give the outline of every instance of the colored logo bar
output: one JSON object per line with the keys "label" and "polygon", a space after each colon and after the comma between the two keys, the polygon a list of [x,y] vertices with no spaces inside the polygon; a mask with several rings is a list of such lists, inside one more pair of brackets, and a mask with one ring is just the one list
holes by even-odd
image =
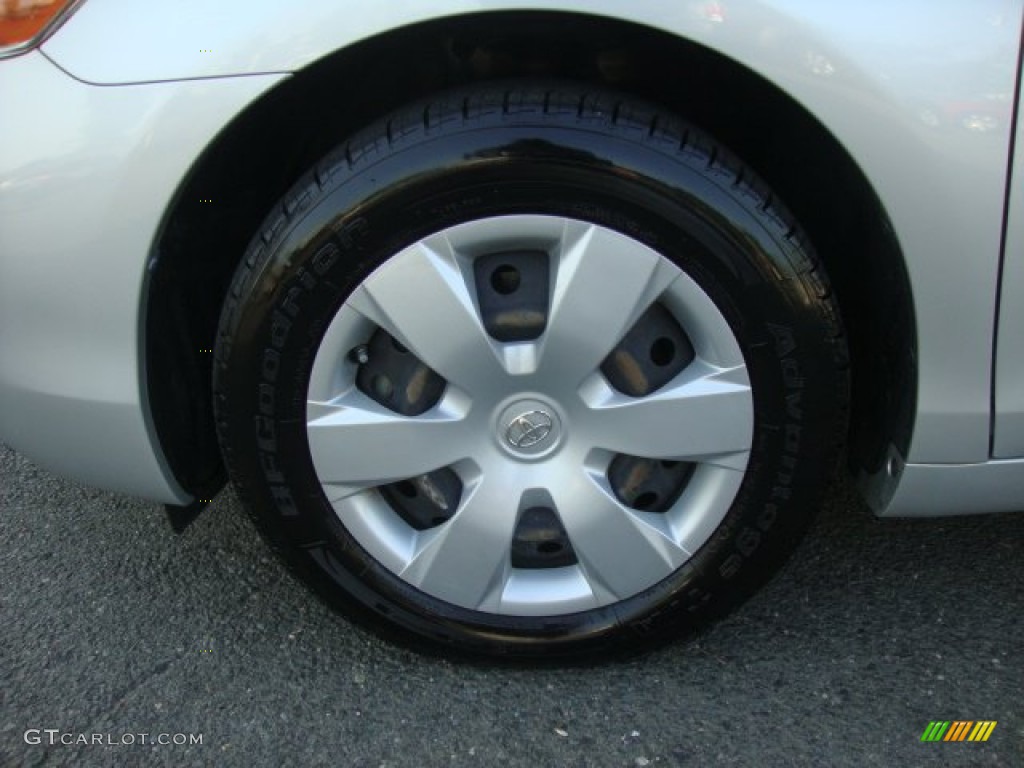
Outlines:
{"label": "colored logo bar", "polygon": [[988,741],[998,721],[931,721],[923,732],[920,741],[925,742],[949,741],[956,742],[970,741],[975,742]]}

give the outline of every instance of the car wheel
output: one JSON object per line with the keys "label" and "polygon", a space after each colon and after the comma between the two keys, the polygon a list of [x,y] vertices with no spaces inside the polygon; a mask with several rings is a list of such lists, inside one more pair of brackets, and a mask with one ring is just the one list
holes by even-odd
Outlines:
{"label": "car wheel", "polygon": [[411,105],[353,137],[312,169],[272,212],[240,264],[222,314],[216,352],[215,387],[219,435],[228,469],[262,532],[300,576],[336,604],[398,637],[437,649],[519,656],[594,653],[649,644],[687,631],[736,604],[768,576],[794,544],[820,497],[845,432],[848,393],[845,341],[826,277],[798,227],[769,190],[729,152],[686,123],[650,105],[601,91],[513,84],[472,88]]}

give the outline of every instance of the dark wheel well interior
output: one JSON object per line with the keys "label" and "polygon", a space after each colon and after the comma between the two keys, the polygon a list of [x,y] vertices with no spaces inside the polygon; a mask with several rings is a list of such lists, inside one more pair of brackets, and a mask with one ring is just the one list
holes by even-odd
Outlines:
{"label": "dark wheel well interior", "polygon": [[224,477],[213,424],[210,378],[213,345],[220,309],[230,278],[248,242],[274,204],[304,171],[353,131],[400,105],[449,86],[510,77],[561,78],[608,87],[659,102],[713,134],[753,167],[786,202],[821,254],[836,291],[850,343],[854,396],[848,454],[852,469],[873,475],[884,467],[890,445],[907,455],[916,387],[912,301],[901,253],[887,218],[867,180],[836,139],[794,100],[752,71],[704,47],[648,28],[576,14],[517,12],[442,19],[373,38],[325,58],[290,77],[238,116],[202,154],[178,191],[155,244],[146,308],[146,386],[153,420],[163,450],[179,482],[192,493],[207,497]]}

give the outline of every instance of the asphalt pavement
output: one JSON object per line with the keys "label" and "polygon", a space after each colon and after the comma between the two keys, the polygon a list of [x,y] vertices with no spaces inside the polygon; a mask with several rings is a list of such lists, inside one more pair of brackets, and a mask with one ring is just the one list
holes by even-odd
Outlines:
{"label": "asphalt pavement", "polygon": [[[700,636],[636,658],[581,668],[538,668],[459,663],[426,657],[388,644],[336,615],[304,590],[268,553],[231,490],[225,490],[185,534],[173,534],[160,505],[92,489],[55,476],[0,445],[0,766],[71,765],[346,766],[625,766],[1024,766],[1024,514],[913,521],[877,521],[846,486],[837,490],[787,568],[738,611]],[[934,721],[998,721],[988,742],[921,742],[921,734]]]}

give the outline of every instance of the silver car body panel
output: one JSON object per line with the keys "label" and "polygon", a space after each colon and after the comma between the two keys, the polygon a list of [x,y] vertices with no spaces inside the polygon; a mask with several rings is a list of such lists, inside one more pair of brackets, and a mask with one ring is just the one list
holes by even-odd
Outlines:
{"label": "silver car body panel", "polygon": [[0,438],[49,467],[92,484],[174,503],[190,499],[167,471],[150,424],[142,385],[141,300],[153,238],[178,184],[210,138],[244,106],[283,77],[273,76],[169,83],[121,88],[97,88],[72,80],[36,52],[0,64],[0,104],[4,104],[0,139]]}
{"label": "silver car body panel", "polygon": [[1002,285],[998,328],[995,390],[995,415],[993,439],[993,457],[998,458],[1024,457],[1024,137],[1018,122],[1013,163],[1013,183],[1009,196]]}
{"label": "silver car body panel", "polygon": [[966,465],[910,465],[906,467],[894,495],[881,513],[882,517],[929,517],[953,515],[1021,511],[1024,495],[1024,460],[1008,460]]}
{"label": "silver car body panel", "polygon": [[[918,337],[918,405],[910,451],[893,465],[910,462],[905,479],[941,474],[943,465],[962,477],[962,465],[984,466],[991,454],[994,313],[1022,11],[1020,0],[827,3],[816,0],[774,0],[729,3],[597,0],[584,3],[435,0],[355,5],[334,0],[309,0],[305,3],[186,0],[140,4],[131,0],[89,0],[41,50],[82,84],[61,76],[36,53],[0,64],[0,100],[9,107],[32,103],[32,121],[6,118],[0,129],[0,271],[0,400],[0,437],[48,464],[90,482],[168,501],[184,500],[166,471],[144,414],[139,316],[145,267],[161,217],[195,157],[233,115],[285,75],[348,45],[402,26],[450,15],[520,9],[588,12],[658,28],[713,49],[757,72],[796,99],[839,140],[870,180],[894,227],[913,287]],[[912,511],[927,486],[914,481],[898,491],[891,509]],[[61,403],[68,415],[38,422],[38,410]],[[68,132],[59,138],[35,125],[42,118]],[[32,435],[22,407],[36,412]],[[974,497],[960,511],[978,507]]]}

